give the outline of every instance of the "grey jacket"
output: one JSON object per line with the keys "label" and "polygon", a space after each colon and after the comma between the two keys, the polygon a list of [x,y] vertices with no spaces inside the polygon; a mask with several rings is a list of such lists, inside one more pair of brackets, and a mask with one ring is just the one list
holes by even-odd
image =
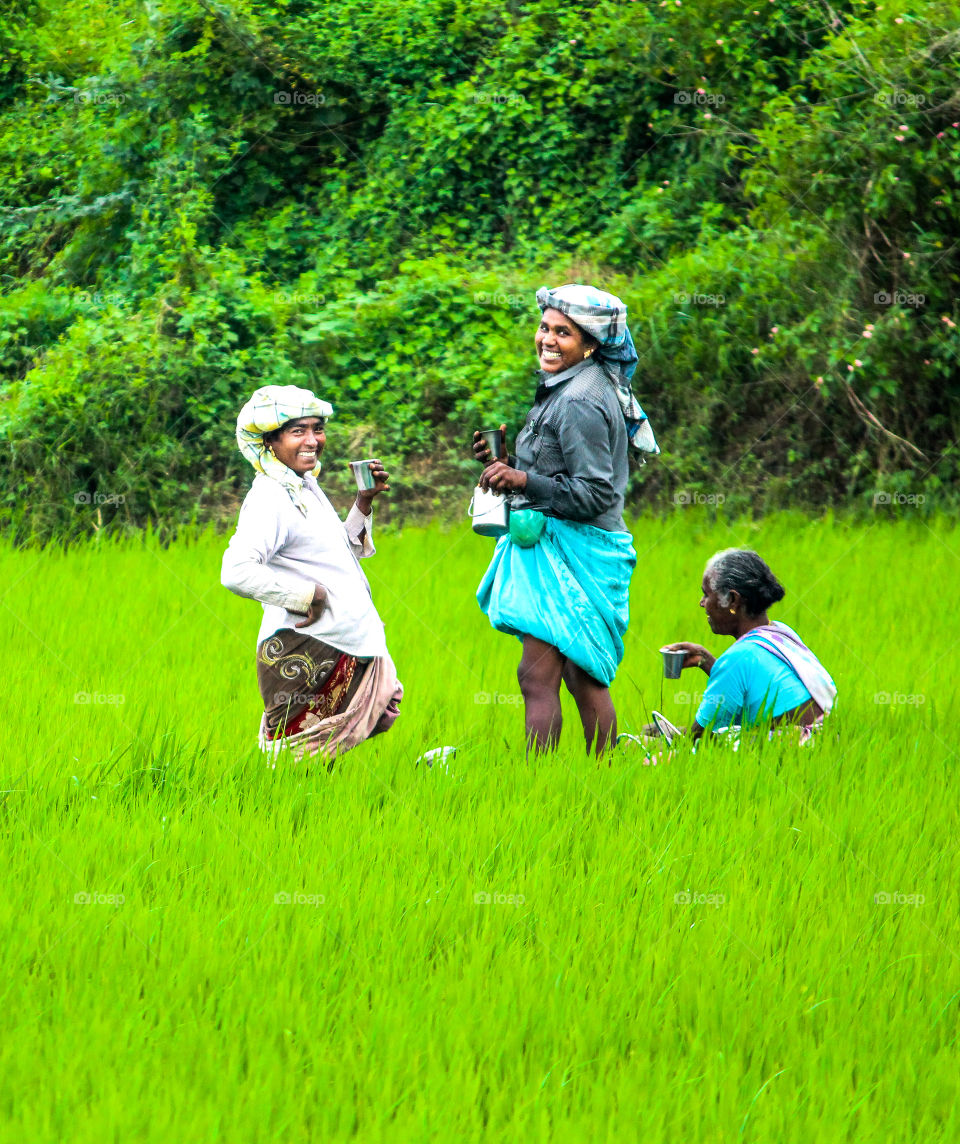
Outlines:
{"label": "grey jacket", "polygon": [[527,489],[510,499],[515,509],[536,509],[547,515],[588,524],[610,531],[627,531],[622,516],[628,473],[628,443],[625,421],[612,383],[597,363],[587,360],[555,376],[544,375],[536,391],[535,402],[516,441],[515,467],[527,473]]}

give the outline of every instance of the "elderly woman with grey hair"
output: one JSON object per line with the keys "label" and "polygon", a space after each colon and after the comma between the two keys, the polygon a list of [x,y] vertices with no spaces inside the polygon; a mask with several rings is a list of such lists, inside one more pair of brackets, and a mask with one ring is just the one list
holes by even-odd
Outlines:
{"label": "elderly woman with grey hair", "polygon": [[715,554],[707,564],[703,577],[700,605],[714,634],[734,637],[735,644],[717,658],[701,645],[682,642],[667,645],[672,649],[686,651],[683,668],[699,666],[710,678],[690,733],[698,740],[707,729],[716,730],[736,725],[753,725],[763,721],[797,723],[801,728],[802,742],[831,710],[838,690],[828,672],[795,632],[784,623],[767,619],[767,609],[785,596],[785,590],[763,560],[752,550],[728,549]]}

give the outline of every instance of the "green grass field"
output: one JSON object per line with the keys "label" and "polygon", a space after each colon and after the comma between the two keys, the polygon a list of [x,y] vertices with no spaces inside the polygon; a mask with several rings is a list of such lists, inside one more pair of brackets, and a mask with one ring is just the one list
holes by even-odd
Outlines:
{"label": "green grass field", "polygon": [[[560,751],[532,764],[524,759],[516,641],[491,631],[472,595],[493,546],[464,529],[379,531],[377,556],[365,564],[407,695],[395,730],[344,757],[337,768],[266,766],[255,745],[259,708],[253,658],[260,607],[219,587],[220,536],[172,545],[105,541],[67,552],[1,550],[4,677],[2,966],[0,1139],[14,1141],[758,1141],[956,1141],[960,970],[956,793],[958,528],[944,520],[861,523],[783,517],[729,526],[696,508],[666,520],[637,519],[631,631],[614,691],[623,730],[636,730],[653,706],[686,723],[706,679],[698,670],[662,684],[657,647],[678,638],[724,650],[697,608],[703,562],[718,547],[755,546],[785,584],[788,598],[770,614],[795,626],[835,676],[841,695],[827,734],[810,749],[764,742],[678,755],[656,768],[625,748],[600,765],[585,756],[571,704]],[[413,766],[427,747],[459,746],[448,771]]]}

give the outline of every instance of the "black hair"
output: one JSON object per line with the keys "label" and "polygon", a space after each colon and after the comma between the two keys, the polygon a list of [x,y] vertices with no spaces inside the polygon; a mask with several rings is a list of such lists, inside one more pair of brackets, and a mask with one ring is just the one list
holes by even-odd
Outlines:
{"label": "black hair", "polygon": [[720,604],[725,607],[729,605],[731,591],[737,590],[749,615],[759,615],[784,598],[785,590],[767,565],[755,551],[743,549],[728,549],[717,553],[708,562],[705,575],[708,584],[717,594]]}

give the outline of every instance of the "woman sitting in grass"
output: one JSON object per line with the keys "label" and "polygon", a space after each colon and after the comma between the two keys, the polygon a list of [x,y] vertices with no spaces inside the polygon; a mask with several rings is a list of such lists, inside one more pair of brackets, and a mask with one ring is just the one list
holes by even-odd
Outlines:
{"label": "woman sitting in grass", "polygon": [[801,741],[805,741],[833,707],[838,688],[822,664],[788,625],[767,619],[767,609],[785,596],[785,591],[764,561],[752,550],[730,549],[715,554],[705,568],[700,605],[714,634],[734,637],[735,644],[717,658],[701,645],[681,642],[668,645],[671,650],[685,650],[684,668],[699,666],[710,678],[690,732],[698,740],[707,729],[714,731],[738,725],[754,725],[762,721],[798,724],[801,729]]}

